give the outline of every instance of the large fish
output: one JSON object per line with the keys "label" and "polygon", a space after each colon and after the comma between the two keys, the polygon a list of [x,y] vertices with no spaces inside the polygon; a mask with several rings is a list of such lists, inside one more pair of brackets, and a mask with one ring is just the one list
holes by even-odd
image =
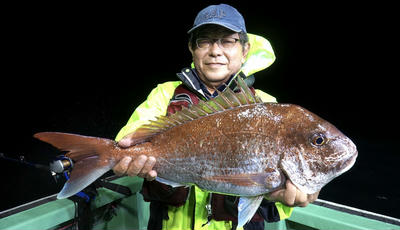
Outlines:
{"label": "large fish", "polygon": [[106,172],[113,168],[122,157],[127,156],[134,158],[142,154],[155,157],[158,161],[154,167],[158,175],[157,180],[172,186],[188,186],[194,184],[204,190],[224,194],[240,196],[238,211],[238,227],[243,226],[254,214],[263,199],[263,195],[283,187],[288,178],[301,190],[309,195],[318,191],[330,181],[352,167],[357,156],[357,150],[352,141],[331,124],[303,108],[292,104],[264,103],[253,95],[242,79],[238,78],[239,93],[234,93],[229,87],[217,97],[207,102],[202,102],[169,116],[160,117],[129,135],[135,145],[128,148],[120,148],[115,141],[109,139],[54,132],[45,132],[34,134],[36,138],[49,143],[61,150],[68,151],[67,155],[75,162],[70,177],[58,195],[59,199],[72,196],[90,184]]}

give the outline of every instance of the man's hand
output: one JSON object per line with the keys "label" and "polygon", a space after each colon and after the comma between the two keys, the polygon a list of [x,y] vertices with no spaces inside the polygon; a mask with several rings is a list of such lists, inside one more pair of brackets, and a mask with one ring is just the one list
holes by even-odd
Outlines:
{"label": "man's hand", "polygon": [[306,194],[302,192],[288,179],[286,182],[286,188],[281,189],[268,194],[265,197],[269,200],[274,201],[278,201],[288,206],[293,207],[297,206],[304,207],[313,202],[318,198],[319,192],[317,192],[313,194]]}
{"label": "man's hand", "polygon": [[[137,176],[142,177],[150,181],[156,179],[157,175],[156,171],[153,168],[157,160],[152,156],[148,157],[144,155],[141,155],[135,159],[130,158],[132,157],[127,156],[123,158],[114,166],[113,170],[115,174],[120,176],[124,175],[133,176]],[[130,146],[131,142],[127,141],[131,138],[125,136],[118,144],[121,148],[126,148]]]}
{"label": "man's hand", "polygon": [[157,175],[156,171],[152,169],[156,161],[157,160],[153,157],[148,157],[144,155],[140,155],[139,157],[133,160],[132,159],[132,158],[128,156],[123,158],[114,166],[113,170],[115,174],[120,176],[124,175],[133,176],[137,176],[142,177],[150,181],[156,179]]}

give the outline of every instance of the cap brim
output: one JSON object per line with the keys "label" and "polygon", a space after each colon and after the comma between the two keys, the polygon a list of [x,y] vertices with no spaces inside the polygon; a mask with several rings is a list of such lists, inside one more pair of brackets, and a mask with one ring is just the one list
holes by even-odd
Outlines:
{"label": "cap brim", "polygon": [[196,29],[204,25],[212,24],[214,25],[218,25],[226,28],[235,32],[240,32],[241,30],[241,29],[233,25],[225,23],[217,22],[206,22],[195,26],[192,28],[187,32],[188,34],[195,30]]}

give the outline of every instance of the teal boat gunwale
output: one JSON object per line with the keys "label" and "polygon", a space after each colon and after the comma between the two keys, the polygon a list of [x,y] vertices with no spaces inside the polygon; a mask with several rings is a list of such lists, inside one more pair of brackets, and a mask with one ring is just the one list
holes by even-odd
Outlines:
{"label": "teal boat gunwale", "polygon": [[[304,208],[295,208],[290,218],[283,221],[272,223],[266,223],[265,229],[280,229],[284,230],[289,229],[400,229],[400,219],[398,219],[359,209],[319,199],[314,203]],[[67,199],[57,200],[55,194],[15,208],[0,212],[0,229],[56,229],[74,218],[75,214],[75,206],[73,201]],[[104,188],[97,189],[99,194],[94,201],[94,208],[100,208],[117,200],[122,200],[121,205],[118,205],[117,215],[110,220],[96,223],[93,229],[146,229],[149,216],[149,203],[143,201],[143,198],[139,192],[142,185],[143,179],[136,177],[122,177],[111,181],[128,187],[132,190],[132,195],[128,197]]]}
{"label": "teal boat gunwale", "polygon": [[337,210],[335,211],[345,212],[349,214],[356,215],[362,217],[369,218],[367,219],[372,219],[383,222],[400,226],[400,219],[380,214],[360,209],[349,206],[344,205],[328,201],[320,199],[318,199],[312,204],[327,208]]}

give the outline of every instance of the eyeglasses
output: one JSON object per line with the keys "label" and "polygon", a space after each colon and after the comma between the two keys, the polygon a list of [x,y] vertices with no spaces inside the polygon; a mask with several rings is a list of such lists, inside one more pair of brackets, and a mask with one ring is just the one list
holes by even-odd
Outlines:
{"label": "eyeglasses", "polygon": [[233,48],[240,39],[228,37],[229,38],[220,38],[216,39],[204,38],[200,38],[196,39],[196,44],[198,48],[203,49],[209,48],[211,46],[216,42],[221,49],[229,49]]}

